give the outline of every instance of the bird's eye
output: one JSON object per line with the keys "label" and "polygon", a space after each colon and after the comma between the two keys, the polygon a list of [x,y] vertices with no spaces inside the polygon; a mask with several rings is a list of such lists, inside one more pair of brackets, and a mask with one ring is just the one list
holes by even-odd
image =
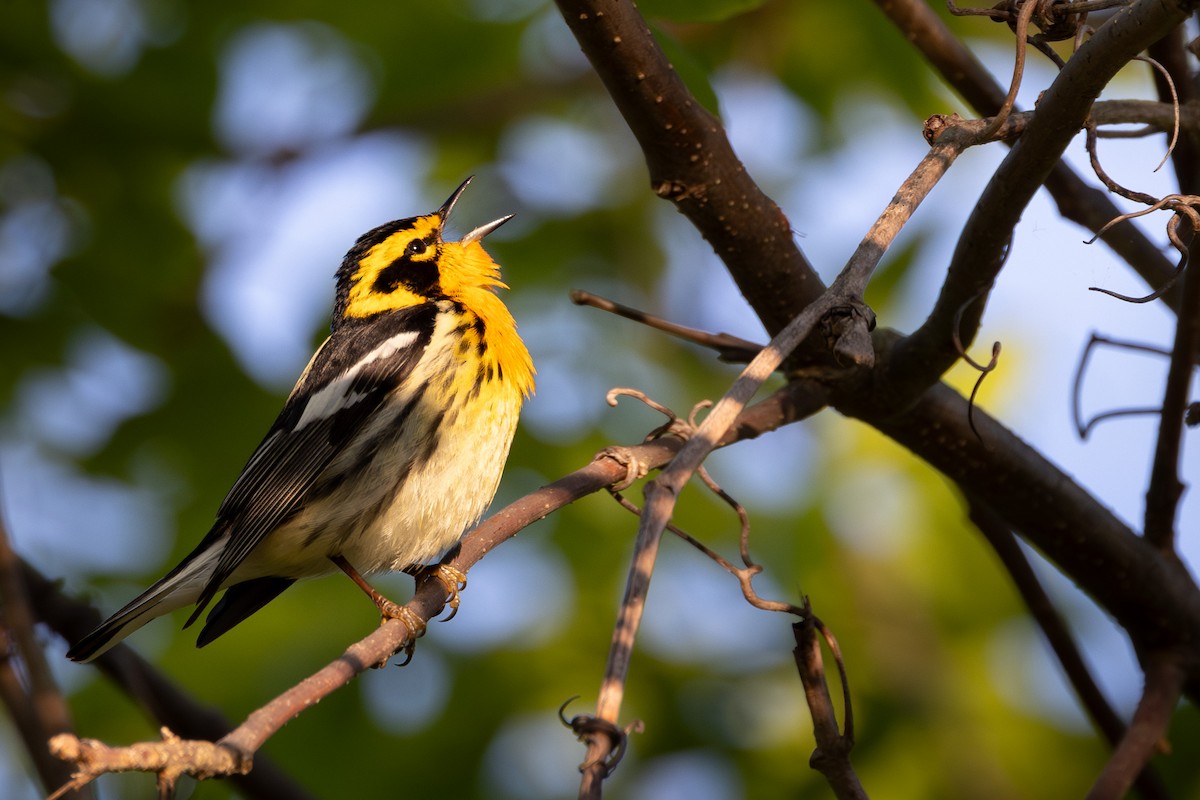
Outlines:
{"label": "bird's eye", "polygon": [[422,254],[427,251],[427,246],[425,242],[419,239],[416,239],[409,243],[406,247],[405,253],[410,256]]}

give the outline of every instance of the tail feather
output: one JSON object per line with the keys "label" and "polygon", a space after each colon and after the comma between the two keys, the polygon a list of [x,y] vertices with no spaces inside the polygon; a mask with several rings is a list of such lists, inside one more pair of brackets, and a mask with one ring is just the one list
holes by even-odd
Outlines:
{"label": "tail feather", "polygon": [[67,658],[85,664],[102,654],[151,620],[196,602],[208,580],[215,562],[211,549],[204,553],[196,552],[168,574],[110,617],[97,628],[72,646],[67,653]]}
{"label": "tail feather", "polygon": [[295,582],[294,578],[278,577],[266,577],[249,580],[229,587],[209,613],[197,641],[197,647],[203,647],[260,609]]}

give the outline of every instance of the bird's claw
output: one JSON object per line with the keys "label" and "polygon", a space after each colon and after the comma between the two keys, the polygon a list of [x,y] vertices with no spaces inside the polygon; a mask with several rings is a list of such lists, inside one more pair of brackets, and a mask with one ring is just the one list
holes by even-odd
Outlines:
{"label": "bird's claw", "polygon": [[[418,615],[406,606],[402,606],[383,597],[381,602],[377,603],[381,614],[380,626],[381,626],[393,619],[398,620],[407,628],[408,634],[404,648],[405,658],[398,666],[406,666],[412,659],[415,648],[416,639],[422,636],[426,629],[426,624]],[[387,659],[377,666],[386,666]]]}
{"label": "bird's claw", "polygon": [[460,593],[467,587],[467,577],[465,573],[455,567],[445,564],[437,564],[422,570],[422,580],[437,580],[443,587],[447,594],[447,604],[451,610],[445,621],[453,619],[456,614],[461,602]]}

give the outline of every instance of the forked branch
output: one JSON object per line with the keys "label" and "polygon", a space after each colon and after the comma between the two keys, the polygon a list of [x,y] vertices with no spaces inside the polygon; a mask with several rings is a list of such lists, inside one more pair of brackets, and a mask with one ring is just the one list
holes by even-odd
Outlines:
{"label": "forked branch", "polygon": [[[850,753],[854,745],[853,716],[843,659],[836,640],[820,620],[814,614],[806,601],[804,621],[793,624],[796,646],[794,656],[805,689],[806,699],[812,716],[817,747],[810,759],[810,766],[822,773],[840,800],[866,800],[867,795],[850,762]],[[839,730],[835,711],[827,683],[821,650],[822,637],[835,656],[843,689],[845,716],[843,729]]]}

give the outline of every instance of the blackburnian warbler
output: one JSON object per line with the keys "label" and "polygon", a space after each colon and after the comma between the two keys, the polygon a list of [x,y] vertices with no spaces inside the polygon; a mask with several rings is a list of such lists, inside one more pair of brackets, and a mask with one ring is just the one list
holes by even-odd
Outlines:
{"label": "blackburnian warbler", "polygon": [[[404,617],[400,610],[369,587],[359,573],[414,569],[446,552],[481,515],[495,494],[524,399],[533,392],[533,365],[511,315],[494,291],[505,286],[496,265],[479,241],[508,220],[507,216],[472,230],[456,242],[443,241],[443,227],[470,178],[433,214],[390,222],[360,237],[339,268],[330,336],[315,353],[276,420],[221,504],[212,529],[180,564],[70,649],[69,659],[91,661],[151,619],[194,603],[190,626],[222,590],[197,640],[204,646],[268,603],[296,580],[342,569],[371,595],[385,615]],[[459,575],[437,574],[455,598]]]}

